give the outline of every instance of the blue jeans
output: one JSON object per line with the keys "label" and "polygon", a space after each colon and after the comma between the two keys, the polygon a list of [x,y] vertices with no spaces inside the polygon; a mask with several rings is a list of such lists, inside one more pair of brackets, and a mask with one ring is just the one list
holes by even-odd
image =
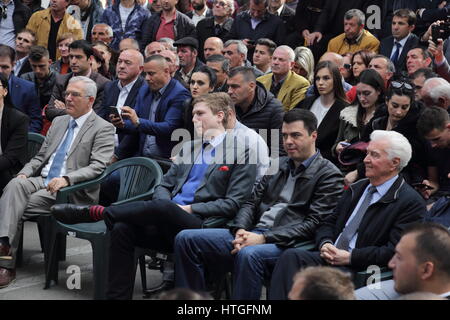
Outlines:
{"label": "blue jeans", "polygon": [[[232,299],[249,299],[256,300],[260,299],[264,279],[268,279],[278,258],[284,250],[274,244],[262,244],[242,248],[238,253],[233,255],[230,253],[233,248],[232,242],[234,238],[228,229],[202,229],[198,230],[183,230],[176,236],[174,249],[175,255],[175,287],[184,287],[199,291],[206,291],[205,276],[205,270],[210,274],[222,274],[233,271],[233,292]],[[251,232],[262,233],[262,229],[256,229]]]}

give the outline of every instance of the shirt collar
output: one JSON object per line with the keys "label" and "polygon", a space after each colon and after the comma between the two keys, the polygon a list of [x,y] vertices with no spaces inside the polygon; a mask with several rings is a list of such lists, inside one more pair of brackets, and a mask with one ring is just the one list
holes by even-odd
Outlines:
{"label": "shirt collar", "polygon": [[[382,184],[375,187],[380,195],[380,198],[384,196],[388,191],[397,179],[398,177],[398,175],[395,176],[386,181]],[[372,185],[370,184],[369,184],[366,189],[370,187]]]}
{"label": "shirt collar", "polygon": [[398,41],[394,39],[394,46],[396,42],[400,43],[402,47],[404,47],[406,43],[409,38],[410,34],[408,34],[408,35],[399,41]]}
{"label": "shirt collar", "polygon": [[344,40],[345,41],[350,44],[360,44],[361,41],[363,36],[364,36],[365,32],[364,28],[355,40],[350,40],[345,37]]}
{"label": "shirt collar", "polygon": [[121,91],[124,87],[128,93],[129,92],[137,80],[138,78],[137,76],[136,79],[131,82],[123,87],[122,86],[120,80],[118,82],[118,87]]}
{"label": "shirt collar", "polygon": [[284,4],[277,10],[278,16],[281,16],[281,13],[284,7]]}
{"label": "shirt collar", "polygon": [[77,122],[77,127],[80,128],[81,128],[87,119],[91,114],[94,111],[92,110],[87,113],[81,116],[76,119],[72,118],[71,119],[75,120],[76,124]]}
{"label": "shirt collar", "polygon": [[318,155],[320,151],[316,151],[316,153],[304,161],[296,168],[293,160],[291,159],[290,158],[288,162],[289,170],[292,176],[295,176],[304,171],[307,169]]}
{"label": "shirt collar", "polygon": [[226,131],[221,134],[215,137],[211,140],[209,141],[205,140],[204,143],[209,142],[210,145],[214,148],[218,146],[224,139],[226,135]]}
{"label": "shirt collar", "polygon": [[205,4],[206,10],[200,15],[199,15],[194,11],[196,10],[191,11],[193,12],[193,16],[202,17],[206,17],[207,11],[208,13],[208,9]]}

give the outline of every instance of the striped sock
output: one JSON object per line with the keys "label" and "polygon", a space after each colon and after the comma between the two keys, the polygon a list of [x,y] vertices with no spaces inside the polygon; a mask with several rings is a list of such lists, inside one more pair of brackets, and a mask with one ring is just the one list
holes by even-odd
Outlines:
{"label": "striped sock", "polygon": [[89,208],[89,214],[92,220],[95,221],[99,221],[104,219],[104,214],[103,214],[105,207],[98,205],[94,205]]}

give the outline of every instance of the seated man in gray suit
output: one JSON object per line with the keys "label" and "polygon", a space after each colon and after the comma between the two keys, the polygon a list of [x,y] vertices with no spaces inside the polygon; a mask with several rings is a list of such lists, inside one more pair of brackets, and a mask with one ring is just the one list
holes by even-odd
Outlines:
{"label": "seated man in gray suit", "polygon": [[[8,286],[15,277],[15,256],[23,224],[22,218],[26,210],[26,215],[38,215],[44,213],[48,213],[51,206],[55,201],[57,191],[64,187],[95,178],[103,172],[114,151],[114,127],[93,112],[92,107],[96,98],[97,88],[95,82],[86,77],[73,77],[69,82],[65,95],[66,110],[68,115],[60,117],[53,123],[40,150],[35,157],[20,170],[16,178],[10,181],[4,190],[0,202],[0,256],[4,259],[0,259],[0,288]],[[98,189],[86,189],[73,194],[72,201],[77,204],[84,204],[95,203],[98,199]]]}
{"label": "seated man in gray suit", "polygon": [[249,163],[248,149],[241,149],[240,141],[236,135],[227,133],[226,128],[228,120],[227,111],[231,103],[230,97],[222,93],[214,93],[194,99],[193,117],[194,127],[202,138],[184,144],[171,167],[156,190],[152,200],[107,207],[95,206],[55,205],[52,210],[57,220],[69,224],[84,222],[92,222],[104,219],[111,236],[108,289],[106,294],[109,299],[132,299],[135,271],[134,247],[137,246],[172,252],[175,235],[181,230],[202,228],[204,220],[213,216],[233,218],[238,209],[250,195],[256,176],[256,165]]}

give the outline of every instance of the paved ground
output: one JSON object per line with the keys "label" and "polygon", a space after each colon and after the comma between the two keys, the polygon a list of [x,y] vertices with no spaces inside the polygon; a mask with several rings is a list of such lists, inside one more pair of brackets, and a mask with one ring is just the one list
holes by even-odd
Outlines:
{"label": "paved ground", "polygon": [[[17,276],[15,281],[7,288],[0,289],[0,300],[44,300],[48,299],[55,300],[91,300],[93,295],[92,256],[90,243],[85,240],[67,237],[67,254],[66,261],[60,262],[59,269],[59,283],[46,290],[43,289],[45,282],[43,253],[40,252],[39,238],[36,223],[25,222],[24,243],[24,257],[23,266],[17,269]],[[75,289],[69,290],[66,283],[71,274],[66,273],[67,268],[72,265],[80,267],[81,273],[80,289]],[[161,272],[153,270],[147,270],[147,276],[148,286],[156,286],[161,279]],[[137,273],[135,286],[134,299],[142,299],[142,288],[139,270]]]}

